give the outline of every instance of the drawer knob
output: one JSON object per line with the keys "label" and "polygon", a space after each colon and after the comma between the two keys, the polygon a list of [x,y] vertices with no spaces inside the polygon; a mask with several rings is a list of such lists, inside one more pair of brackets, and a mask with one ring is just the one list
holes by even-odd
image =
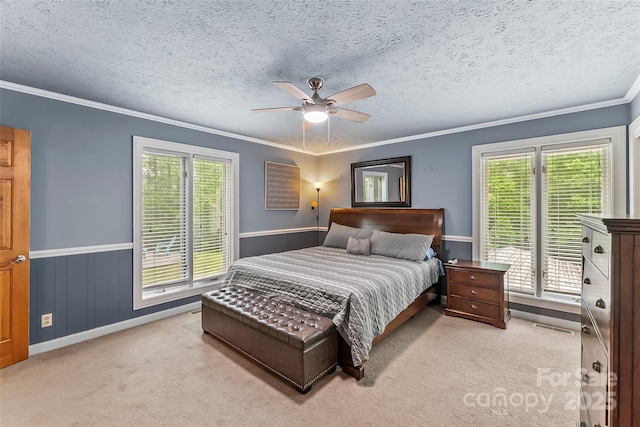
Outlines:
{"label": "drawer knob", "polygon": [[592,367],[594,371],[600,373],[601,371],[601,363],[599,361],[595,361],[592,363]]}
{"label": "drawer knob", "polygon": [[596,307],[603,309],[606,307],[605,302],[603,299],[598,299],[595,304]]}
{"label": "drawer knob", "polygon": [[586,423],[583,421],[581,421],[576,423],[576,427],[587,427]]}
{"label": "drawer knob", "polygon": [[581,329],[582,331],[582,333],[586,334],[590,334],[590,328],[586,325],[582,325]]}
{"label": "drawer knob", "polygon": [[594,248],[594,253],[600,254],[604,253],[604,251],[602,247],[602,246],[599,245]]}
{"label": "drawer knob", "polygon": [[473,310],[477,310],[478,307],[474,304],[472,304],[471,307]]}
{"label": "drawer knob", "polygon": [[477,291],[473,290],[472,290],[469,292],[473,295],[477,295]]}
{"label": "drawer knob", "polygon": [[468,278],[471,280],[476,280],[476,277],[473,275],[472,275]]}
{"label": "drawer knob", "polygon": [[586,235],[584,238],[583,236],[582,243],[589,243],[590,241],[588,237]]}
{"label": "drawer knob", "polygon": [[585,277],[583,281],[584,284],[589,285],[591,284],[590,278],[586,277]]}
{"label": "drawer knob", "polygon": [[585,374],[582,375],[582,382],[586,383],[584,384],[589,384],[590,379],[589,375],[585,373]]}

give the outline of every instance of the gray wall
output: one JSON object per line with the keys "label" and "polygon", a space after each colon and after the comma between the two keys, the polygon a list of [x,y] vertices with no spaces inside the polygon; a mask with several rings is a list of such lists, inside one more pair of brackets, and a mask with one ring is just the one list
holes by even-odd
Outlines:
{"label": "gray wall", "polygon": [[[303,181],[325,181],[320,195],[320,224],[326,226],[330,207],[350,207],[350,164],[354,162],[407,155],[412,155],[412,207],[445,207],[445,234],[471,236],[471,145],[630,124],[630,111],[638,111],[638,97],[632,106],[625,105],[450,135],[318,157],[289,151],[2,89],[0,93],[0,120],[3,125],[30,130],[32,136],[31,250],[37,250],[132,242],[132,136],[136,135],[226,150],[240,153],[240,232],[315,226],[315,215],[306,205],[317,196],[312,186],[303,184],[300,211],[264,211],[264,160],[300,165]],[[31,261],[30,343],[37,343],[198,300],[194,297],[137,311],[132,311],[132,250],[37,259]],[[316,234],[311,232],[240,239],[240,256],[249,256],[315,245]],[[472,250],[468,242],[444,242],[443,258],[469,258]],[[54,313],[54,328],[40,329],[39,315],[49,312]]]}
{"label": "gray wall", "polygon": [[[201,300],[199,295],[139,310],[133,310],[133,250],[128,250],[115,251],[34,259],[30,263],[30,344],[34,344],[141,316]],[[305,232],[281,235],[244,238],[240,240],[240,253],[242,257],[302,248],[315,245],[316,232]],[[53,327],[41,328],[40,315],[53,312]]]}
{"label": "gray wall", "polygon": [[315,226],[315,216],[311,210],[302,208],[298,211],[264,211],[264,161],[271,161],[301,166],[302,179],[301,206],[305,207],[316,195],[311,184],[305,185],[304,181],[315,182],[317,171],[317,158],[309,155],[128,116],[3,89],[0,93],[1,120],[3,125],[31,131],[32,158],[31,207],[31,250],[38,250],[132,242],[132,139],[134,135],[237,152],[240,156],[240,232]]}
{"label": "gray wall", "polygon": [[[444,233],[450,235],[471,236],[472,222],[472,179],[471,172],[472,158],[471,147],[475,145],[536,137],[629,124],[629,104],[535,120],[483,129],[346,152],[337,153],[319,157],[319,179],[326,182],[321,195],[324,206],[339,207],[349,207],[351,202],[350,197],[350,164],[356,162],[402,156],[412,156],[412,208],[445,208]],[[328,209],[322,209],[320,222],[324,225],[328,220]]]}
{"label": "gray wall", "polygon": [[[472,233],[472,158],[471,147],[475,145],[537,137],[616,126],[628,125],[630,105],[623,105],[477,130],[334,154],[320,157],[318,167],[321,180],[326,181],[322,196],[325,206],[350,207],[350,163],[402,156],[412,156],[412,208],[445,208],[444,234],[471,237]],[[468,242],[445,241],[439,257],[445,261],[452,258],[472,259],[472,244]],[[576,320],[576,316],[550,310],[543,312],[538,308],[519,304],[513,309],[556,317]],[[321,210],[321,224],[328,223],[328,210]]]}
{"label": "gray wall", "polygon": [[631,119],[629,123],[631,123],[640,116],[640,92],[632,101],[630,105],[630,117]]}
{"label": "gray wall", "polygon": [[[310,182],[317,181],[317,157],[309,155],[192,130],[8,90],[0,89],[0,120],[3,125],[31,131],[31,227],[30,250],[42,250],[132,242],[133,219],[132,210],[132,139],[134,135],[232,151],[240,154],[240,232],[315,226],[315,214],[308,208],[310,200],[315,200],[316,193]],[[200,298],[193,297],[136,311],[132,310],[133,256],[132,249],[91,254],[52,257],[30,260],[30,344],[37,343],[196,301]],[[264,164],[266,160],[300,166],[303,180],[300,211],[264,211]],[[247,256],[299,248],[315,245],[316,233],[310,232],[240,239],[240,255]],[[40,329],[40,315],[53,312],[54,326]]]}

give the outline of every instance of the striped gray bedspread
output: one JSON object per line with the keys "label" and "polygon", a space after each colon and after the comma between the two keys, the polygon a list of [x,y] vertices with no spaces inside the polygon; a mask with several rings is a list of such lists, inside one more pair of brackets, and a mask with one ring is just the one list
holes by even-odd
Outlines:
{"label": "striped gray bedspread", "polygon": [[233,263],[226,277],[226,284],[248,288],[279,299],[289,304],[330,317],[345,340],[351,345],[353,365],[358,366],[367,360],[373,339],[382,333],[388,324],[426,289],[438,281],[439,271],[437,259],[418,262],[380,256],[362,256],[349,254],[343,249],[323,247],[314,247],[305,249],[240,259]]}

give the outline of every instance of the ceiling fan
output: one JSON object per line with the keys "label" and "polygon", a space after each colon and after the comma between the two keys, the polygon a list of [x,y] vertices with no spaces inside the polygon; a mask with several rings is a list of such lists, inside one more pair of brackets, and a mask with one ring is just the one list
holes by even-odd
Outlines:
{"label": "ceiling fan", "polygon": [[319,97],[318,90],[322,87],[324,82],[322,78],[318,77],[313,77],[308,79],[308,85],[313,91],[313,95],[309,96],[295,85],[293,83],[284,81],[277,81],[273,82],[277,87],[303,102],[301,106],[282,107],[255,109],[251,110],[255,112],[303,111],[303,122],[302,126],[303,134],[303,144],[304,146],[305,129],[313,124],[323,122],[333,115],[339,118],[359,123],[367,121],[371,116],[368,114],[344,108],[337,108],[336,106],[370,97],[376,94],[375,90],[368,84],[364,83],[342,91],[326,98]]}

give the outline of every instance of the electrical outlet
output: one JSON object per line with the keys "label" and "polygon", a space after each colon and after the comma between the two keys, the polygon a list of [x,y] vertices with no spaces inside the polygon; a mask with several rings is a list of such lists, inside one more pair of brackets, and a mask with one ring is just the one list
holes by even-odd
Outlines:
{"label": "electrical outlet", "polygon": [[43,314],[41,317],[41,327],[43,328],[52,326],[53,322],[53,317],[52,313],[47,313],[49,314]]}

